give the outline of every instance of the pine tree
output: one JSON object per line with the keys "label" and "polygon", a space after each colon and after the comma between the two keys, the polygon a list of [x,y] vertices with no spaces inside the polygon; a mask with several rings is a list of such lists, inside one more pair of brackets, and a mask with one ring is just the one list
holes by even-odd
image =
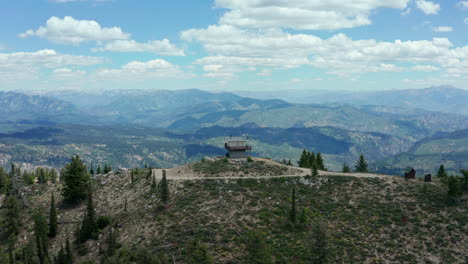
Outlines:
{"label": "pine tree", "polygon": [[465,170],[461,169],[460,172],[461,172],[463,176],[462,181],[462,186],[465,191],[468,191],[468,170]]}
{"label": "pine tree", "polygon": [[134,175],[135,173],[133,169],[131,169],[131,182],[133,185],[135,178],[134,180]]}
{"label": "pine tree", "polygon": [[359,160],[355,163],[354,168],[355,166],[355,172],[368,172],[368,163],[367,163],[363,154],[362,153],[359,157]]}
{"label": "pine tree", "polygon": [[308,153],[306,149],[305,148],[302,152],[302,153],[298,162],[298,166],[300,167],[307,168],[309,167],[309,162]]}
{"label": "pine tree", "polygon": [[49,217],[49,231],[48,233],[49,237],[55,237],[57,233],[57,218],[55,202],[54,193],[52,193],[51,200],[50,210]]}
{"label": "pine tree", "polygon": [[287,163],[288,166],[293,166],[292,161],[291,163],[291,159],[289,159]]}
{"label": "pine tree", "polygon": [[245,263],[248,264],[252,263],[259,264],[268,264],[273,263],[270,249],[267,244],[264,236],[261,232],[257,231],[252,231],[248,233],[246,249],[247,255],[245,259]]}
{"label": "pine tree", "polygon": [[161,187],[161,200],[165,203],[167,203],[169,199],[169,189],[166,177],[166,170],[163,170],[163,174],[161,182],[160,181]]}
{"label": "pine tree", "polygon": [[152,169],[153,168],[149,167],[146,177],[147,182],[151,177],[152,175]]}
{"label": "pine tree", "polygon": [[65,253],[66,264],[73,264],[74,260],[73,254],[71,248],[71,246],[69,240],[68,235],[67,233],[66,242],[66,249]]}
{"label": "pine tree", "polygon": [[324,165],[324,161],[320,152],[318,152],[315,158],[315,163],[317,164],[317,168],[320,170],[326,170],[325,166]]}
{"label": "pine tree", "polygon": [[0,167],[0,194],[6,193],[9,180],[8,174],[4,169],[3,167]]}
{"label": "pine tree", "polygon": [[20,216],[20,208],[18,200],[12,195],[11,195],[6,198],[5,205],[6,209],[7,207],[6,217],[7,235],[14,235],[14,236],[18,235],[20,228],[21,221]]}
{"label": "pine tree", "polygon": [[110,228],[109,231],[109,235],[107,239],[107,243],[108,247],[107,246],[107,251],[106,255],[110,257],[114,255],[119,247],[119,245],[117,239],[117,235],[116,231],[112,228]]}
{"label": "pine tree", "polygon": [[190,241],[186,249],[185,256],[186,254],[186,263],[197,264],[207,264],[214,263],[213,259],[208,250],[207,246],[201,242],[197,239],[193,239],[195,240]]}
{"label": "pine tree", "polygon": [[295,191],[295,187],[293,187],[292,191],[291,202],[290,216],[290,220],[294,225],[296,222],[296,202]]}
{"label": "pine tree", "polygon": [[98,165],[96,173],[99,174],[101,174],[101,169],[100,165]]}
{"label": "pine tree", "polygon": [[153,176],[152,176],[151,191],[153,193],[157,192],[156,191],[157,186],[155,177]]}
{"label": "pine tree", "polygon": [[462,182],[460,178],[456,176],[447,176],[446,181],[446,183],[448,190],[447,194],[450,202],[454,203],[458,202],[458,201],[463,194],[462,187]]}
{"label": "pine tree", "polygon": [[98,227],[95,215],[93,200],[92,189],[91,184],[88,188],[87,202],[87,206],[85,215],[80,228],[79,239],[80,242],[82,243],[88,240],[89,239],[96,239],[98,234]]}
{"label": "pine tree", "polygon": [[312,227],[311,239],[312,241],[311,249],[312,263],[323,264],[328,263],[329,257],[328,234],[327,228],[324,223],[319,221],[314,223]]}
{"label": "pine tree", "polygon": [[40,264],[44,264],[49,263],[48,248],[47,227],[47,223],[45,218],[40,210],[36,210],[34,214],[34,229],[36,241],[37,251],[38,256],[40,263]]}
{"label": "pine tree", "polygon": [[65,199],[70,201],[85,198],[87,193],[87,188],[89,183],[90,177],[86,168],[86,167],[80,159],[78,155],[76,155],[69,164],[66,165],[62,176],[64,184],[62,191],[62,195],[63,195]]}
{"label": "pine tree", "polygon": [[95,172],[94,171],[94,166],[92,162],[91,164],[89,174],[92,176],[94,176]]}
{"label": "pine tree", "polygon": [[444,180],[448,176],[446,172],[443,164],[441,164],[438,171],[436,176],[441,179]]}
{"label": "pine tree", "polygon": [[10,236],[8,238],[8,248],[9,264],[15,264],[15,252],[16,236],[14,234],[10,234]]}
{"label": "pine tree", "polygon": [[57,182],[58,174],[57,176],[57,172],[53,167],[50,171],[50,178],[51,182],[55,184]]}
{"label": "pine tree", "polygon": [[312,168],[313,164],[316,164],[317,162],[317,158],[314,152],[310,152],[309,150],[308,155],[308,164],[307,162],[308,168]]}
{"label": "pine tree", "polygon": [[343,173],[349,173],[350,171],[350,169],[348,165],[349,164],[343,163],[342,170]]}
{"label": "pine tree", "polygon": [[55,264],[67,264],[66,259],[65,251],[63,247],[63,244],[61,244],[61,247],[57,255],[55,262]]}
{"label": "pine tree", "polygon": [[147,167],[148,169],[146,161],[144,164],[144,168],[146,169]]}
{"label": "pine tree", "polygon": [[319,175],[317,165],[315,162],[312,166],[311,172],[311,176],[314,177],[318,177]]}

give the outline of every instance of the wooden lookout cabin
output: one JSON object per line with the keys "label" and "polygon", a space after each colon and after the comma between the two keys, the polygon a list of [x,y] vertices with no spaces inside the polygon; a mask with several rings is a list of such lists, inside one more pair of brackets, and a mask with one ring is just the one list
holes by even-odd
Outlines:
{"label": "wooden lookout cabin", "polygon": [[247,158],[250,154],[252,147],[247,144],[247,140],[246,140],[242,138],[229,138],[225,143],[225,149],[229,152],[225,155],[230,158]]}

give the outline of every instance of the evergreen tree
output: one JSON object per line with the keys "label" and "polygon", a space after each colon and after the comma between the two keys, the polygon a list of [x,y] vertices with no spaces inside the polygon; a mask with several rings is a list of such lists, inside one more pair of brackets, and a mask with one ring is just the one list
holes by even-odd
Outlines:
{"label": "evergreen tree", "polygon": [[49,237],[55,237],[57,233],[57,218],[55,202],[54,193],[52,193],[51,200],[50,210],[49,217],[49,231],[48,233]]}
{"label": "evergreen tree", "polygon": [[92,176],[94,176],[95,175],[93,163],[91,163],[89,174]]}
{"label": "evergreen tree", "polygon": [[305,148],[302,152],[302,153],[298,162],[298,166],[300,167],[307,168],[310,166],[309,163],[309,157],[308,153],[306,149]]}
{"label": "evergreen tree", "polygon": [[33,241],[33,239],[31,236],[29,241],[23,249],[22,260],[23,260],[23,264],[39,264],[40,262],[37,256],[37,252],[36,247]]}
{"label": "evergreen tree", "polygon": [[7,235],[14,235],[15,237],[18,235],[20,228],[21,219],[20,218],[20,208],[18,200],[13,195],[9,195],[6,199],[4,207],[5,206],[7,208],[6,217],[6,219]]}
{"label": "evergreen tree", "polygon": [[10,234],[10,236],[8,238],[8,248],[9,264],[15,264],[15,252],[16,236],[14,234]]}
{"label": "evergreen tree", "polygon": [[152,169],[150,166],[146,175],[146,179],[147,181],[151,179],[152,173]]}
{"label": "evergreen tree", "polygon": [[62,176],[64,184],[62,191],[62,194],[66,200],[73,200],[85,198],[87,193],[87,188],[89,183],[90,177],[86,168],[86,167],[81,160],[77,154],[68,165],[66,165]]}
{"label": "evergreen tree", "polygon": [[468,191],[468,170],[465,170],[461,169],[460,172],[462,173],[463,177],[462,182],[462,186],[465,191]]}
{"label": "evergreen tree", "polygon": [[447,178],[447,176],[448,176],[446,172],[443,164],[441,164],[438,171],[436,176],[441,179],[443,180]]}
{"label": "evergreen tree", "polygon": [[291,202],[290,216],[290,220],[294,225],[296,222],[296,202],[295,191],[295,187],[293,187],[292,191]]}
{"label": "evergreen tree", "polygon": [[166,170],[162,170],[163,174],[161,182],[160,181],[161,187],[161,200],[165,203],[167,203],[169,199],[169,190],[168,183],[166,177]]}
{"label": "evergreen tree", "polygon": [[368,163],[367,163],[363,154],[362,153],[359,157],[359,160],[355,163],[354,167],[355,167],[354,171],[357,172],[368,172]]}
{"label": "evergreen tree", "polygon": [[343,173],[349,173],[350,171],[350,169],[348,165],[349,164],[343,163],[342,170]]}
{"label": "evergreen tree", "polygon": [[57,176],[57,172],[53,167],[50,171],[50,178],[51,182],[55,184],[57,182],[58,174]]}
{"label": "evergreen tree", "polygon": [[63,244],[61,244],[61,247],[59,251],[55,260],[55,264],[68,264],[66,259],[65,251],[63,247]]}
{"label": "evergreen tree", "polygon": [[310,152],[309,150],[308,155],[308,168],[312,168],[313,164],[316,164],[317,162],[318,155],[317,153],[317,157],[314,152]]}
{"label": "evergreen tree", "polygon": [[247,255],[245,259],[245,263],[248,264],[254,263],[257,264],[268,264],[273,263],[270,249],[267,244],[264,236],[261,232],[257,231],[252,231],[248,233],[246,249]]}
{"label": "evergreen tree", "polygon": [[86,211],[80,228],[79,238],[79,242],[83,243],[89,239],[96,239],[98,234],[98,227],[95,214],[93,200],[92,189],[91,184],[88,188],[87,203]]}
{"label": "evergreen tree", "polygon": [[43,184],[47,183],[47,181],[45,171],[43,168],[38,168],[36,175],[38,179],[38,183]]}
{"label": "evergreen tree", "polygon": [[320,152],[318,152],[315,158],[315,163],[317,164],[317,168],[320,170],[326,170],[325,166],[324,165],[324,161]]}
{"label": "evergreen tree", "polygon": [[194,240],[190,241],[186,249],[185,256],[186,254],[186,261],[187,263],[196,264],[209,264],[214,263],[213,259],[209,253],[207,246],[195,238]]}
{"label": "evergreen tree", "polygon": [[328,233],[326,225],[322,222],[319,221],[314,223],[312,227],[312,232],[311,236],[312,238],[311,253],[312,259],[312,263],[320,264],[329,263],[329,254],[328,237]]}
{"label": "evergreen tree", "polygon": [[156,191],[157,186],[155,177],[153,175],[152,179],[151,188],[151,192],[153,193],[157,192]]}
{"label": "evergreen tree", "polygon": [[293,165],[291,161],[291,159],[289,159],[286,165],[290,166],[294,166]]}
{"label": "evergreen tree", "polygon": [[65,254],[66,264],[72,264],[74,263],[74,259],[73,254],[71,248],[70,241],[69,243],[68,233],[66,239],[66,243]]}
{"label": "evergreen tree", "polygon": [[109,165],[105,164],[104,170],[103,173],[106,174],[112,171],[112,167]]}
{"label": "evergreen tree", "polygon": [[133,185],[135,178],[135,176],[134,178],[135,174],[135,173],[133,169],[131,169],[131,182]]}
{"label": "evergreen tree", "polygon": [[98,165],[96,173],[99,174],[101,174],[101,169],[100,165]]}
{"label": "evergreen tree", "polygon": [[9,185],[9,178],[8,174],[3,167],[0,167],[0,194],[6,193],[8,185]]}
{"label": "evergreen tree", "polygon": [[148,169],[146,161],[144,164],[144,168],[146,169],[147,167]]}
{"label": "evergreen tree", "polygon": [[37,250],[37,252],[40,264],[44,264],[49,263],[48,248],[47,227],[47,223],[45,218],[40,210],[36,210],[34,214],[34,228]]}
{"label": "evergreen tree", "polygon": [[314,177],[318,177],[319,175],[317,165],[315,162],[312,166],[311,172],[311,176]]}
{"label": "evergreen tree", "polygon": [[449,200],[449,201],[454,203],[458,202],[460,198],[463,194],[462,187],[462,182],[460,178],[456,176],[447,176],[446,180],[446,184],[448,189],[448,193],[447,193]]}
{"label": "evergreen tree", "polygon": [[117,239],[117,235],[116,231],[112,228],[110,228],[109,231],[109,235],[107,239],[107,245],[108,245],[107,249],[107,253],[106,255],[110,257],[114,255],[119,247],[119,245]]}

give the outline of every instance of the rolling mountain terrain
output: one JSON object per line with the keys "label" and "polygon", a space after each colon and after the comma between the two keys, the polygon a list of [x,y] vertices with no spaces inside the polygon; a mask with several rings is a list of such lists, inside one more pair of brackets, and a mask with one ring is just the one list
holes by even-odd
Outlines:
{"label": "rolling mountain terrain", "polygon": [[410,89],[377,91],[360,91],[356,92],[342,91],[326,91],[314,90],[310,91],[306,90],[287,91],[255,92],[248,91],[240,92],[236,92],[236,94],[261,99],[269,99],[280,98],[291,103],[310,104],[310,103],[319,104],[332,104],[336,103],[354,105],[367,105],[382,106],[405,107],[416,109],[423,109],[429,111],[434,111],[461,114],[468,114],[468,91],[450,86],[434,86],[423,89]]}
{"label": "rolling mountain terrain", "polygon": [[[415,109],[408,106],[398,107],[386,105],[360,105],[354,106],[339,104],[320,105],[316,104],[295,104],[276,99],[261,100],[243,97],[230,93],[213,93],[192,89],[172,91],[123,90],[96,92],[59,91],[36,94],[0,93],[4,107],[0,111],[3,120],[0,126],[0,163],[6,165],[12,161],[22,163],[26,166],[33,165],[62,166],[71,155],[78,153],[86,160],[111,163],[119,167],[141,166],[144,162],[161,167],[171,167],[200,159],[204,156],[216,156],[224,154],[223,144],[226,137],[233,136],[250,135],[250,143],[254,148],[252,155],[280,160],[297,160],[303,148],[324,154],[326,164],[329,169],[338,170],[343,163],[352,164],[361,153],[366,155],[374,169],[388,170],[391,166],[376,165],[382,159],[388,159],[395,155],[410,151],[412,144],[441,132],[452,132],[468,128],[468,116]],[[395,173],[399,173],[409,165],[397,162]],[[451,161],[448,153],[444,153],[444,159]]]}
{"label": "rolling mountain terrain", "polygon": [[376,165],[379,168],[378,171],[388,173],[402,173],[402,168],[413,168],[422,175],[424,173],[435,173],[442,163],[448,171],[453,174],[460,174],[459,170],[468,168],[468,129],[447,133],[439,133],[431,137],[426,138],[414,144],[409,151],[401,153],[383,160]]}

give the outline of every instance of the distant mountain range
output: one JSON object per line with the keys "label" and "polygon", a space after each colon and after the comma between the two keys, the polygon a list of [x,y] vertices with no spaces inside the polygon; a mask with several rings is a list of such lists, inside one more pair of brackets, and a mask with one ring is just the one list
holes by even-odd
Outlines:
{"label": "distant mountain range", "polygon": [[466,129],[457,131],[448,133],[438,133],[431,137],[426,138],[416,143],[406,152],[401,153],[382,160],[376,165],[381,172],[394,173],[401,173],[403,168],[413,168],[422,174],[423,173],[430,173],[434,174],[442,163],[450,173],[459,174],[459,169],[468,169],[468,129]]}
{"label": "distant mountain range", "polygon": [[[0,163],[9,160],[20,160],[24,162],[58,164],[75,152],[91,159],[104,160],[125,166],[137,165],[145,160],[151,161],[160,166],[170,166],[198,159],[205,155],[218,155],[224,153],[222,147],[224,138],[230,136],[249,135],[256,155],[276,159],[296,159],[303,148],[322,152],[328,161],[328,167],[338,169],[344,162],[351,163],[363,152],[376,169],[399,171],[407,164],[393,159],[395,166],[384,161],[401,153],[411,153],[413,144],[444,132],[449,133],[460,130],[468,129],[468,115],[438,112],[412,108],[411,104],[393,105],[382,100],[375,104],[362,104],[351,105],[342,103],[316,104],[291,103],[278,99],[256,99],[244,97],[231,93],[213,93],[194,89],[171,91],[123,90],[98,92],[60,91],[37,93],[26,93],[6,92],[0,93],[0,145],[4,144],[0,150]],[[443,94],[448,88],[447,104],[456,104],[461,99],[454,95],[459,89],[439,87],[416,92],[420,93],[430,93],[435,98],[436,90]],[[400,99],[397,95],[387,92],[381,92],[390,94],[387,98]],[[47,161],[51,153],[60,158]],[[408,91],[399,91],[401,98]],[[350,102],[359,98],[350,96]]]}
{"label": "distant mountain range", "polygon": [[327,91],[301,90],[289,92],[283,91],[275,91],[257,92],[247,91],[235,92],[240,95],[264,99],[280,98],[291,103],[318,104],[330,104],[337,103],[341,104],[360,105],[388,106],[419,109],[451,113],[464,114],[468,114],[468,90],[459,89],[451,86],[434,86],[429,88],[421,89],[391,90],[381,91],[372,91],[366,92],[358,91],[354,92],[350,91]]}

